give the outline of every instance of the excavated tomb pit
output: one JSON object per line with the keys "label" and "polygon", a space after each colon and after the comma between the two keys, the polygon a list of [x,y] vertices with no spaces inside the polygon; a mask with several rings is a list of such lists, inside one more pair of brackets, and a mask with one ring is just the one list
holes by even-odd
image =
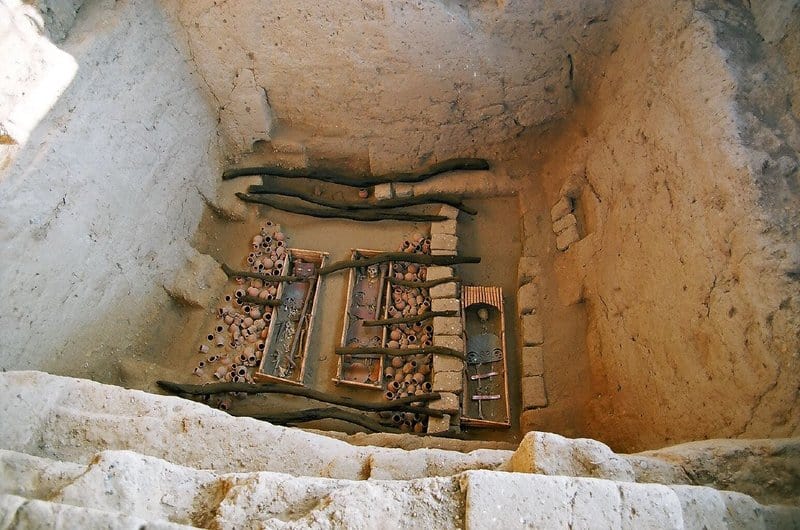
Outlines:
{"label": "excavated tomb pit", "polygon": [[[330,10],[310,2],[248,6],[203,2],[71,3],[66,7],[43,1],[2,5],[7,48],[0,113],[0,227],[3,239],[0,369],[34,369],[160,392],[154,381],[213,382],[228,341],[216,346],[223,297],[241,287],[222,272],[220,263],[242,268],[267,220],[279,225],[288,248],[326,251],[330,263],[347,258],[352,249],[393,250],[416,234],[454,244],[459,256],[481,256],[481,263],[456,266],[462,285],[502,286],[510,427],[491,430],[465,426],[460,435],[490,443],[516,443],[531,429],[600,440],[621,451],[645,450],[685,441],[715,438],[776,438],[796,436],[800,427],[800,335],[798,151],[800,140],[795,8],[775,1],[770,7],[712,3],[592,1],[543,7],[534,2],[346,2]],[[235,194],[260,181],[256,176],[222,181],[225,168],[269,164],[301,172],[324,168],[362,176],[414,171],[449,158],[487,159],[489,170],[456,172],[392,189],[399,196],[437,191],[458,194],[478,215],[458,213],[454,229],[425,222],[324,220],[240,202]],[[385,391],[334,385],[349,276],[336,272],[320,284],[303,383],[323,393],[382,402]],[[463,408],[464,367],[418,358],[431,372],[412,384],[443,388],[442,408]],[[238,414],[275,414],[310,405],[304,398],[217,396],[208,403]],[[358,189],[307,181],[305,190],[320,199],[359,201]],[[431,345],[461,346],[457,320],[433,322]],[[363,428],[328,419],[303,426],[352,433]],[[459,296],[431,297],[430,305],[460,311]],[[412,415],[389,427],[408,430],[432,428]],[[438,425],[460,427],[455,412]],[[438,205],[417,210],[437,214]]]}

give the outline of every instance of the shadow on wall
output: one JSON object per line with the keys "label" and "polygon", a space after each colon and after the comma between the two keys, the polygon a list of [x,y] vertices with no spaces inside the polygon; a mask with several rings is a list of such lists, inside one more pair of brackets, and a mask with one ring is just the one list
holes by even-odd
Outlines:
{"label": "shadow on wall", "polygon": [[[43,19],[32,7],[9,1],[1,6],[9,22],[1,38],[17,52],[3,56],[8,85],[0,111],[6,142],[0,178],[0,236],[3,242],[0,252],[0,328],[0,367],[4,369],[34,368],[103,379],[102,363],[146,346],[146,325],[155,305],[167,303],[161,280],[181,266],[191,251],[188,242],[205,207],[201,193],[211,197],[219,166],[216,153],[216,123],[196,83],[172,27],[154,1],[111,4],[91,3],[74,12],[58,15],[67,3],[42,3]],[[64,36],[59,49],[43,35],[45,29]],[[54,26],[37,27],[45,19]]]}
{"label": "shadow on wall", "polygon": [[32,131],[53,107],[75,76],[78,66],[74,58],[57,47],[43,34],[45,19],[35,7],[19,2],[9,2],[0,5],[0,46],[4,51],[0,64],[0,69],[3,73],[3,88],[0,94],[0,145],[16,147],[2,147],[0,165],[5,166],[15,151],[24,147]]}

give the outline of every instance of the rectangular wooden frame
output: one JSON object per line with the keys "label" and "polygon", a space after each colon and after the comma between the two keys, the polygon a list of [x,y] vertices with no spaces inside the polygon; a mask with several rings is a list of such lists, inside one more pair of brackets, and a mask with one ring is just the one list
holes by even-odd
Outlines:
{"label": "rectangular wooden frame", "polygon": [[[346,355],[338,358],[337,376],[332,380],[337,384],[382,391],[384,386],[383,381],[383,376],[385,365],[385,355],[375,356],[379,359],[380,375],[376,385],[343,379],[343,373]],[[348,311],[351,306],[357,279],[357,267],[351,267],[349,273],[348,289],[342,327],[341,346],[346,347],[349,324]],[[386,274],[382,272],[379,281],[380,283],[375,319],[380,318],[380,312],[383,307],[383,301],[386,296],[387,290]],[[355,260],[361,257],[368,258],[386,252],[377,250],[359,249],[351,249],[351,259]],[[384,325],[381,336],[381,346],[385,346],[387,337],[387,330]],[[393,262],[388,262],[387,272],[391,271]]]}
{"label": "rectangular wooden frame", "polygon": [[505,332],[505,315],[502,288],[494,286],[462,286],[461,297],[461,304],[462,324],[465,336],[465,345],[468,344],[467,325],[467,309],[471,306],[477,304],[485,304],[498,308],[500,315],[501,342],[503,351],[502,360],[502,371],[506,421],[495,421],[465,416],[470,397],[468,389],[469,383],[466,369],[464,375],[464,391],[462,395],[462,409],[461,424],[472,427],[495,428],[509,428],[511,424],[510,404],[508,384],[507,350]]}
{"label": "rectangular wooden frame", "polygon": [[[278,318],[273,318],[270,322],[269,330],[261,362],[253,377],[257,382],[269,382],[286,383],[298,386],[304,386],[305,371],[310,341],[313,334],[315,323],[315,316],[318,305],[318,298],[324,276],[317,275],[314,290],[313,296],[309,310],[310,314],[302,343],[299,347],[303,353],[300,362],[299,375],[297,379],[284,378],[265,371],[269,358],[269,353],[277,338],[274,333]],[[284,274],[291,274],[291,268],[293,260],[298,258],[315,264],[317,270],[325,265],[328,258],[328,253],[317,251],[291,248],[287,250],[282,262]],[[276,299],[283,300],[286,283],[280,283],[277,290]]]}

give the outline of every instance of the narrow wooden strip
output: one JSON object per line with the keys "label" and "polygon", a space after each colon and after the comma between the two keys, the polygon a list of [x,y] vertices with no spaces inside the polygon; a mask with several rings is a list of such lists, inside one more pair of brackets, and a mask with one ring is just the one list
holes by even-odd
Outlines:
{"label": "narrow wooden strip", "polygon": [[418,315],[377,320],[366,320],[362,321],[362,325],[367,327],[376,326],[384,326],[388,325],[412,323],[427,320],[439,316],[446,316],[450,317],[454,316],[458,316],[458,311],[452,310],[445,311],[431,311]]}
{"label": "narrow wooden strip", "polygon": [[[424,437],[426,436],[431,437],[464,440],[470,440],[467,434],[447,431],[439,433],[426,433],[404,432],[397,428],[377,422],[375,422],[381,430],[372,432],[383,432],[393,434],[401,434]],[[268,421],[272,423],[279,423],[284,422],[285,424],[302,423],[298,419],[286,421],[285,417],[265,416],[252,416],[241,414],[231,414],[238,417],[245,417],[249,416],[262,421]],[[375,426],[370,423],[369,426],[361,425],[367,429],[372,431]],[[333,418],[336,419],[342,419],[342,421],[348,421],[347,419],[341,418]]]}
{"label": "narrow wooden strip", "polygon": [[222,177],[224,181],[241,176],[258,175],[271,175],[292,178],[305,178],[324,181],[354,187],[361,187],[385,183],[398,182],[421,182],[435,175],[454,170],[489,170],[489,163],[485,159],[469,158],[459,158],[446,160],[429,166],[416,172],[398,173],[391,173],[379,176],[346,174],[332,169],[318,168],[285,168],[273,165],[255,167],[235,168],[230,168],[224,171]]}
{"label": "narrow wooden strip", "polygon": [[294,282],[302,280],[302,278],[295,276],[276,276],[269,274],[259,273],[239,270],[235,270],[223,263],[221,267],[223,271],[229,277],[246,277],[260,279],[269,283]]}
{"label": "narrow wooden strip", "polygon": [[308,409],[296,411],[267,414],[249,415],[245,415],[261,420],[276,424],[282,425],[307,422],[328,419],[335,419],[358,425],[373,432],[399,432],[399,429],[395,429],[384,427],[377,421],[367,417],[365,415],[351,412],[335,407],[328,407],[326,408]]}
{"label": "narrow wooden strip", "polygon": [[457,256],[436,256],[399,252],[386,252],[364,259],[339,261],[318,270],[318,274],[323,275],[349,268],[366,266],[389,261],[398,261],[415,263],[429,265],[451,265],[469,263],[480,263],[481,257]]}
{"label": "narrow wooden strip", "polygon": [[160,380],[156,382],[159,387],[171,393],[191,395],[207,395],[233,392],[251,394],[263,394],[270,393],[294,395],[304,397],[326,403],[367,411],[390,411],[400,406],[411,405],[415,403],[423,403],[438,400],[442,397],[439,393],[431,393],[400,398],[384,403],[379,403],[363,401],[344,396],[337,396],[309,388],[276,383],[253,384],[245,383],[212,383],[203,385],[178,383],[169,381]]}
{"label": "narrow wooden strip", "polygon": [[340,210],[319,208],[302,204],[293,204],[281,200],[259,195],[253,195],[237,192],[236,196],[246,202],[262,204],[287,212],[321,218],[339,218],[365,222],[375,222],[391,220],[413,222],[430,222],[447,220],[447,216],[393,211],[389,210]]}
{"label": "narrow wooden strip", "polygon": [[251,304],[272,307],[277,307],[282,304],[281,300],[273,299],[269,300],[263,299],[256,297],[245,295],[240,300]]}
{"label": "narrow wooden strip", "polygon": [[461,277],[448,277],[434,280],[417,282],[413,281],[402,280],[394,278],[389,278],[388,281],[393,284],[407,287],[418,288],[428,288],[447,283],[461,283]]}
{"label": "narrow wooden strip", "polygon": [[371,347],[352,348],[346,347],[341,347],[334,350],[337,355],[350,355],[356,357],[365,357],[379,355],[404,356],[432,353],[431,354],[447,355],[457,357],[463,360],[465,359],[464,353],[450,348],[439,346],[429,346],[410,349],[393,348]]}
{"label": "narrow wooden strip", "polygon": [[457,195],[441,193],[422,195],[416,195],[411,197],[380,200],[364,200],[357,202],[341,200],[333,200],[311,194],[300,190],[296,190],[273,184],[268,185],[250,185],[247,190],[249,194],[268,194],[295,197],[311,203],[326,207],[344,210],[390,209],[427,204],[446,204],[454,207],[470,215],[476,215],[478,211],[463,204]]}

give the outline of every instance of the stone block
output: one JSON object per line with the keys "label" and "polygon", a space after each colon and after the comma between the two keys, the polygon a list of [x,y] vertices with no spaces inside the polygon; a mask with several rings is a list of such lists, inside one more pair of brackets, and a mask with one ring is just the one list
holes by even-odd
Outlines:
{"label": "stone block", "polygon": [[456,235],[457,225],[457,221],[454,219],[450,219],[446,221],[436,222],[432,222],[430,231],[432,237],[438,234]]}
{"label": "stone block", "polygon": [[551,212],[551,221],[555,221],[565,216],[573,211],[573,205],[571,200],[567,197],[562,196],[556,204],[552,207]]}
{"label": "stone block", "polygon": [[628,463],[624,455],[617,455],[606,444],[590,439],[571,439],[552,433],[534,431],[527,433],[507,465],[509,471],[524,473],[534,473],[546,475],[558,475],[576,477],[587,477],[623,481],[634,481],[635,477],[632,466]]}
{"label": "stone block", "polygon": [[432,299],[443,298],[456,298],[458,295],[458,284],[454,282],[444,284],[440,284],[430,288],[429,292]]}
{"label": "stone block", "polygon": [[524,256],[520,258],[518,265],[518,274],[519,284],[522,285],[536,280],[541,274],[541,267],[539,258]]}
{"label": "stone block", "polygon": [[570,213],[570,214],[560,218],[553,222],[552,227],[554,233],[558,234],[573,225],[577,225],[577,220],[574,214]]}
{"label": "stone block", "polygon": [[125,530],[141,528],[146,528],[154,530],[176,530],[189,527],[162,520],[150,519],[145,519],[121,513],[35,499],[31,499],[12,495],[0,495],[0,520],[4,528],[32,529],[39,528],[68,528]]}
{"label": "stone block", "polygon": [[469,471],[460,476],[461,490],[465,492],[465,527],[470,529],[500,528],[620,528],[621,516],[621,498],[615,482],[579,478],[511,473],[491,473],[483,471]]}
{"label": "stone block", "polygon": [[461,311],[461,305],[460,301],[456,298],[442,298],[440,299],[433,299],[431,303],[431,311]]}
{"label": "stone block", "polygon": [[[464,362],[460,359],[456,357],[447,355],[434,355],[433,366],[433,370],[434,374],[440,372],[448,371],[455,372],[462,372],[464,368]],[[434,345],[437,345],[435,338],[434,340]]]}
{"label": "stone block", "polygon": [[[450,348],[462,352],[464,351],[464,342],[461,336],[441,335],[435,332],[433,339],[433,345]],[[461,360],[451,356],[442,356],[445,357],[450,357],[460,361]]]}
{"label": "stone block", "polygon": [[439,211],[438,215],[441,215],[453,220],[457,219],[459,211],[458,209],[452,206],[448,205],[442,205]]}
{"label": "stone block", "polygon": [[533,346],[531,347],[523,347],[522,352],[522,358],[523,376],[532,376],[543,375],[544,371],[543,362],[543,348],[539,346]]}
{"label": "stone block", "polygon": [[449,414],[444,414],[442,418],[428,417],[427,432],[432,434],[435,433],[439,433],[448,431],[450,427],[450,419],[451,419]]}
{"label": "stone block", "polygon": [[730,527],[725,523],[727,508],[719,492],[710,488],[698,488],[690,486],[671,486],[670,488],[677,496],[681,505],[684,524],[687,528],[726,528]]}
{"label": "stone block", "polygon": [[458,243],[458,237],[454,235],[443,234],[432,234],[431,239],[431,246],[430,244],[432,250],[445,250],[456,251]]}
{"label": "stone block", "polygon": [[566,251],[572,243],[573,244],[580,239],[576,224],[568,227],[557,236],[556,241],[556,247],[561,251]]}
{"label": "stone block", "polygon": [[398,182],[392,184],[395,196],[403,198],[404,197],[410,197],[414,195],[414,185],[410,183],[402,183]]}
{"label": "stone block", "polygon": [[438,410],[447,409],[460,409],[460,401],[459,396],[455,394],[450,392],[441,392],[441,399],[428,402],[428,407]]}
{"label": "stone block", "polygon": [[450,335],[461,336],[463,331],[461,317],[434,317],[433,322],[433,326],[435,335]]}
{"label": "stone block", "polygon": [[463,376],[461,371],[443,371],[441,372],[435,372],[433,378],[433,392],[446,392],[461,393],[463,385]]}
{"label": "stone block", "polygon": [[457,255],[457,251],[455,250],[433,249],[431,251],[431,255],[436,256],[453,256]]}
{"label": "stone block", "polygon": [[444,278],[448,278],[453,277],[454,273],[452,267],[439,266],[428,266],[426,273],[426,280],[430,281]]}
{"label": "stone block", "polygon": [[523,284],[518,290],[517,297],[519,313],[523,315],[532,313],[537,309],[539,300],[538,286],[535,282]]}
{"label": "stone block", "polygon": [[657,528],[668,529],[672,528],[683,529],[682,510],[680,502],[676,494],[666,486],[653,484],[643,485],[633,483],[619,482],[618,486],[622,504],[621,528],[626,529]]}
{"label": "stone block", "polygon": [[379,184],[374,186],[373,191],[374,198],[379,201],[384,200],[392,199],[394,196],[394,191],[391,183],[385,183],[383,184]]}
{"label": "stone block", "polygon": [[525,409],[544,407],[548,404],[545,390],[544,379],[542,376],[530,376],[522,378],[522,408]]}
{"label": "stone block", "polygon": [[529,315],[522,315],[521,320],[523,346],[534,346],[542,344],[544,342],[543,327],[540,316],[537,314],[533,314]]}

